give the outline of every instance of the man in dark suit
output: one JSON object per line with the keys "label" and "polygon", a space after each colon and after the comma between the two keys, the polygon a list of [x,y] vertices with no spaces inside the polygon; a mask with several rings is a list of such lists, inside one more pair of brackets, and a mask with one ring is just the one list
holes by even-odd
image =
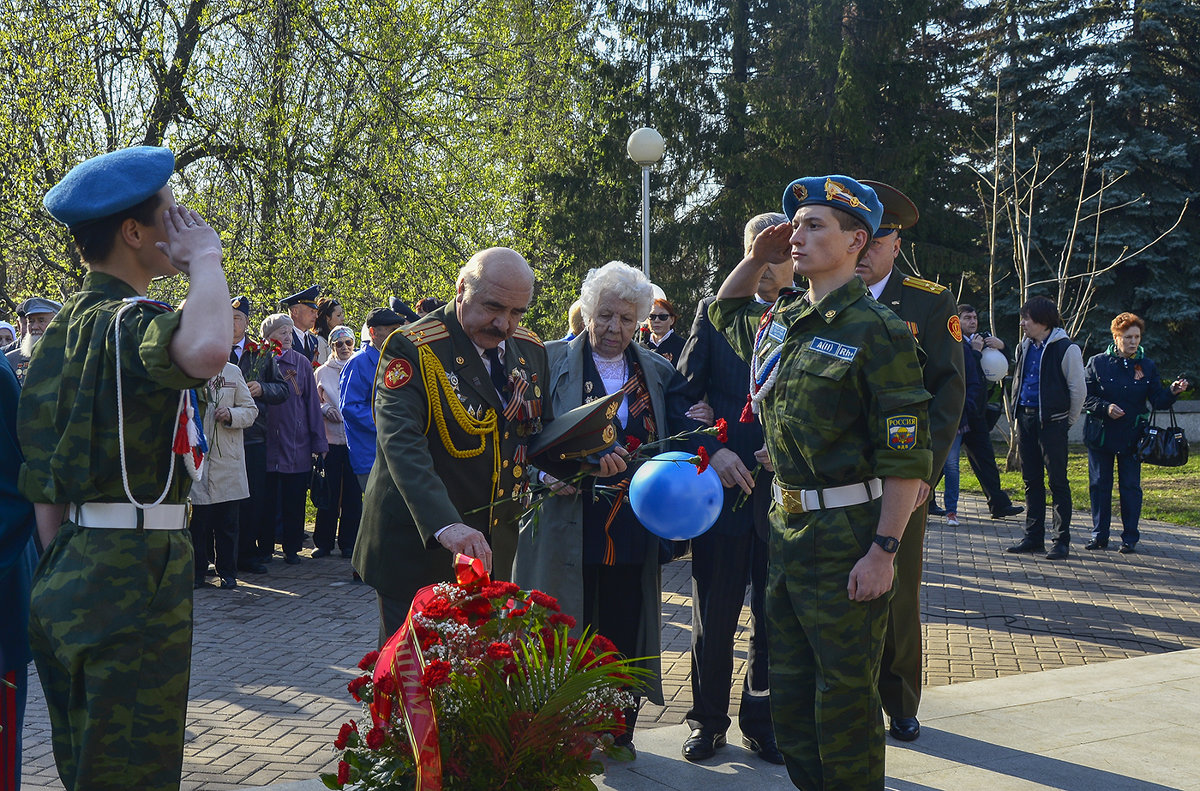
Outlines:
{"label": "man in dark suit", "polygon": [[[518,532],[517,519],[524,509],[520,496],[528,487],[528,443],[550,417],[545,346],[535,334],[519,325],[532,297],[534,276],[523,256],[509,248],[492,248],[477,253],[460,272],[454,302],[391,334],[382,348],[375,386],[376,458],[365,490],[363,516],[351,563],[366,583],[376,588],[381,620],[380,645],[405,621],[413,595],[424,586],[452,579],[455,552],[481,559],[495,580],[510,579]],[[605,475],[625,466],[609,460]]]}
{"label": "man in dark suit", "polygon": [[266,573],[266,562],[272,556],[274,547],[274,518],[268,519],[262,508],[266,494],[266,456],[267,414],[270,405],[282,403],[288,397],[288,386],[283,380],[274,358],[264,351],[257,354],[246,354],[246,334],[250,311],[250,301],[245,295],[232,298],[233,340],[229,361],[237,364],[244,376],[258,411],[254,424],[242,431],[249,495],[239,506],[239,533],[237,567],[241,572]]}
{"label": "man in dark suit", "polygon": [[320,295],[320,285],[313,285],[308,288],[283,298],[281,302],[286,306],[293,323],[293,348],[311,362],[323,363],[328,358],[330,350],[325,339],[312,331],[317,315],[317,300]]}
{"label": "man in dark suit", "polygon": [[[764,609],[764,595],[767,564],[767,514],[771,498],[771,474],[764,470],[752,477],[756,451],[764,446],[760,422],[739,422],[749,393],[749,369],[707,317],[712,296],[701,301],[678,367],[688,381],[688,397],[693,400],[706,399],[717,417],[727,420],[729,443],[722,445],[713,438],[705,438],[712,464],[726,488],[723,510],[712,528],[692,541],[692,705],[686,717],[692,732],[682,747],[684,757],[693,762],[711,757],[726,741],[735,634],[748,583],[751,591],[751,627],[747,655],[747,668],[739,709],[739,726],[746,745],[766,760],[781,765],[784,760],[776,745],[771,722]],[[773,304],[781,288],[792,285],[793,274],[789,255],[767,265],[757,286],[756,299]],[[782,214],[761,214],[746,224],[745,245],[747,250],[760,230],[788,221]]]}
{"label": "man in dark suit", "polygon": [[[885,184],[865,180],[861,182],[873,189],[883,203],[884,217],[868,251],[855,269],[877,301],[888,307],[907,324],[921,351],[924,389],[934,396],[928,407],[930,440],[933,452],[932,474],[923,487],[926,494],[937,482],[958,429],[965,399],[965,375],[961,328],[955,300],[951,292],[939,284],[900,273],[893,268],[900,249],[900,231],[915,224],[919,215],[913,202],[900,191]],[[896,576],[889,612],[882,664],[878,684],[883,706],[891,719],[889,731],[894,738],[908,742],[918,738],[920,730],[917,715],[921,689],[922,652],[919,593],[923,558],[923,540],[928,513],[927,502],[912,512],[895,560]]]}

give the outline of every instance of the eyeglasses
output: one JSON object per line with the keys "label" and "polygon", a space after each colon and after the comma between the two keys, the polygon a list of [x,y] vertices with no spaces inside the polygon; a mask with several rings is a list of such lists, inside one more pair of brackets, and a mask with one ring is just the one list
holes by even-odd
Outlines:
{"label": "eyeglasses", "polygon": [[661,321],[665,321],[671,318],[671,314],[655,314],[653,313],[648,316],[652,320]]}
{"label": "eyeglasses", "polygon": [[339,340],[334,342],[333,345],[334,347],[347,346],[353,346],[354,342],[352,339],[346,339],[344,340]]}

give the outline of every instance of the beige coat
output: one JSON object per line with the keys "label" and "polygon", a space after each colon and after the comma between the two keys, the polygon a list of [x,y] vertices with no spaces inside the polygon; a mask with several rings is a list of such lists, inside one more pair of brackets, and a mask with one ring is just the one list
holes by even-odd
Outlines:
{"label": "beige coat", "polygon": [[[207,403],[203,420],[204,432],[208,442],[209,450],[202,472],[201,480],[192,485],[190,497],[193,504],[205,505],[244,499],[249,496],[243,444],[243,430],[253,424],[258,412],[239,367],[227,362],[222,372],[205,387],[200,389],[200,398]],[[221,406],[230,409],[230,424],[216,424],[215,413]],[[216,395],[215,404],[207,402],[208,394]]]}

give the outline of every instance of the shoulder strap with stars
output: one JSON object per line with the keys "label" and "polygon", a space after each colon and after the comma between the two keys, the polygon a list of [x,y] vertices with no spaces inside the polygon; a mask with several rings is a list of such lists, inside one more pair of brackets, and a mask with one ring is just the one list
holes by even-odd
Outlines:
{"label": "shoulder strap with stars", "polygon": [[518,326],[512,336],[514,338],[533,343],[539,346],[544,346],[543,342],[537,334],[523,326]]}
{"label": "shoulder strap with stars", "polygon": [[911,276],[905,276],[902,281],[902,285],[924,291],[933,294],[941,294],[947,290],[946,286],[927,280]]}

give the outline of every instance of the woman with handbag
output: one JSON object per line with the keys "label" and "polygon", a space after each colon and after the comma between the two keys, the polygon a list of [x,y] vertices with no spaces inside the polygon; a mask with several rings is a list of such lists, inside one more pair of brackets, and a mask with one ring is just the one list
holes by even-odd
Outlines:
{"label": "woman with handbag", "polygon": [[1179,395],[1190,386],[1186,379],[1178,379],[1168,388],[1163,387],[1155,363],[1146,357],[1141,345],[1145,322],[1134,313],[1124,312],[1115,317],[1110,327],[1114,341],[1104,353],[1093,356],[1086,365],[1087,396],[1085,401],[1086,421],[1083,435],[1088,449],[1089,486],[1093,527],[1092,540],[1085,547],[1089,550],[1105,549],[1108,545],[1112,512],[1113,467],[1116,462],[1122,526],[1121,554],[1133,553],[1140,536],[1138,525],[1142,506],[1141,463],[1137,453],[1137,442],[1146,419],[1147,401],[1155,409],[1169,408]]}

